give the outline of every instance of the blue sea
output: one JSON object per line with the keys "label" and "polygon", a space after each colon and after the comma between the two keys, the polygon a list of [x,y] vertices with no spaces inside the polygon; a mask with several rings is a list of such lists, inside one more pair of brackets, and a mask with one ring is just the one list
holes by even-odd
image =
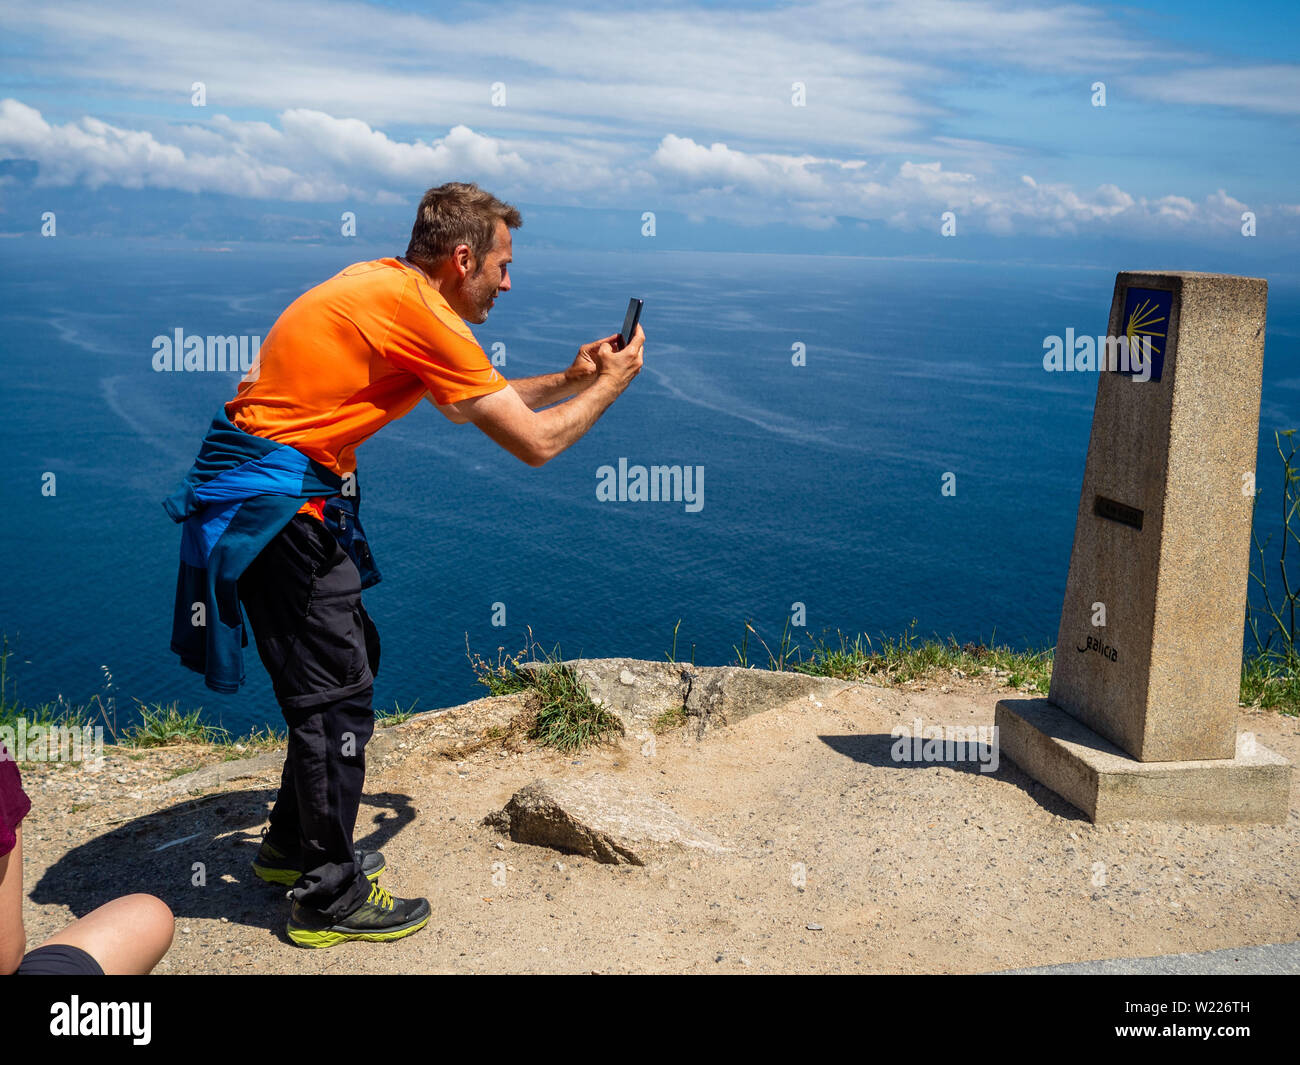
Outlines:
{"label": "blue sea", "polygon": [[[797,603],[807,626],[793,631],[806,651],[820,635],[904,632],[1038,648],[1055,642],[1097,382],[1095,375],[1042,370],[1044,336],[1105,333],[1115,271],[1080,267],[722,253],[598,253],[527,248],[517,244],[511,289],[475,333],[485,348],[504,344],[507,377],[562,370],[583,342],[618,330],[629,295],[643,296],[647,351],[644,372],[581,442],[539,470],[522,465],[470,426],[453,426],[426,404],[371,439],[358,453],[366,526],[385,579],[364,596],[384,644],[376,706],[444,707],[482,694],[466,655],[519,651],[528,637],[565,655],[663,658],[676,642],[676,657],[713,665],[733,661],[748,620],[774,649]],[[58,240],[6,240],[0,248],[0,338],[7,410],[1,430],[8,466],[0,629],[9,640],[8,691],[25,702],[110,700],[122,725],[136,703],[176,702],[235,732],[282,721],[252,644],[245,651],[249,683],[234,697],[213,694],[168,651],[180,532],[160,506],[187,471],[211,416],[235,392],[236,373],[155,373],[152,338],[173,333],[263,336],[290,300],[351,262],[394,253],[388,248]],[[1278,494],[1273,431],[1300,427],[1300,292],[1293,277],[1271,281],[1261,432],[1260,487]],[[599,501],[598,469],[626,463],[703,467],[703,503]],[[752,635],[750,661],[766,661]],[[799,344],[807,365],[791,365]]]}

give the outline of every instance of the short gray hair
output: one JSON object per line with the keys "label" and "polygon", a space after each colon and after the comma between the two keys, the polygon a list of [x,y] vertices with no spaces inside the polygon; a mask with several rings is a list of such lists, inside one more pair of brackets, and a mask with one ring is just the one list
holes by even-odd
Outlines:
{"label": "short gray hair", "polygon": [[427,190],[421,199],[406,255],[409,260],[436,265],[462,243],[468,245],[475,260],[481,264],[493,246],[498,221],[503,221],[512,229],[522,226],[522,217],[517,208],[502,201],[473,183],[452,182]]}

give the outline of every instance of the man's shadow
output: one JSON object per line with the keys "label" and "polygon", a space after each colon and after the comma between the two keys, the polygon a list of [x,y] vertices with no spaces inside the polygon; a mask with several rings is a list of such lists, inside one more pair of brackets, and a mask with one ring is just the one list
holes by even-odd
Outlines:
{"label": "man's shadow", "polygon": [[[29,894],[32,902],[67,906],[77,918],[118,896],[139,892],[156,895],[167,903],[179,922],[185,918],[225,918],[231,923],[274,930],[287,943],[284,928],[288,915],[288,887],[261,881],[250,867],[278,789],[264,788],[210,795],[131,820],[67,852],[45,872]],[[379,850],[416,818],[410,795],[388,792],[364,794],[354,840],[358,849]],[[382,808],[369,816],[365,806]],[[365,833],[367,815],[372,823]]]}

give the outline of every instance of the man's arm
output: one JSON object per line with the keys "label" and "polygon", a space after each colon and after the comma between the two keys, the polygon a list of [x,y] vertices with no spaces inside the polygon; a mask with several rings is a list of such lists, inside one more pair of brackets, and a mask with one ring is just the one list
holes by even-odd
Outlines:
{"label": "man's arm", "polygon": [[625,349],[614,353],[608,340],[600,342],[590,354],[597,370],[592,381],[568,401],[539,412],[532,410],[513,384],[493,393],[455,403],[457,412],[505,449],[530,466],[541,466],[582,437],[622,392],[641,369],[644,334],[638,326],[637,334]]}
{"label": "man's arm", "polygon": [[585,374],[580,377],[570,375],[572,368],[561,373],[547,374],[524,378],[513,379],[509,382],[523,402],[531,409],[536,410],[570,398],[594,383],[597,375],[594,370],[589,374]]}
{"label": "man's arm", "polygon": [[[618,333],[581,346],[573,364],[563,372],[513,379],[510,384],[526,406],[535,410],[569,399],[591,386],[596,380],[598,372],[594,356],[603,344],[612,345]],[[467,424],[469,420],[460,409],[460,404],[434,405],[437,409],[454,424]]]}

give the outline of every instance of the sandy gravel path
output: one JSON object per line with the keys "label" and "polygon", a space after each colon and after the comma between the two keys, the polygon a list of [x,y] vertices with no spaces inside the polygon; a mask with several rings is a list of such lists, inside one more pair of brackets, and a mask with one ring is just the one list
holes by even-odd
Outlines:
{"label": "sandy gravel path", "polygon": [[[283,936],[288,907],[282,891],[252,878],[248,865],[278,781],[277,755],[256,760],[213,795],[161,804],[156,793],[178,769],[212,760],[210,751],[181,748],[112,756],[98,775],[76,767],[31,766],[23,769],[35,807],[26,825],[26,918],[30,945],[111,895],[142,889],[162,896],[177,914],[177,937],[159,972],[976,972],[1105,958],[1145,956],[1300,940],[1300,816],[1294,777],[1290,818],[1281,826],[1175,826],[1129,822],[1097,827],[1008,763],[987,774],[976,763],[900,764],[891,759],[890,729],[900,722],[992,725],[995,701],[1012,693],[989,678],[951,678],[890,689],[861,685],[825,702],[803,699],[694,740],[681,731],[659,736],[651,749],[635,738],[569,759],[518,740],[490,745],[456,760],[430,753],[417,737],[371,762],[357,841],[382,848],[390,865],[383,882],[397,894],[428,895],[435,915],[428,928],[398,943],[299,950]],[[614,775],[630,788],[663,801],[732,848],[722,858],[683,854],[646,867],[611,866],[505,840],[479,821],[538,776],[581,776],[597,771]],[[1300,762],[1300,720],[1243,710],[1241,728],[1293,762]],[[195,887],[195,863],[202,863],[207,884]]]}

